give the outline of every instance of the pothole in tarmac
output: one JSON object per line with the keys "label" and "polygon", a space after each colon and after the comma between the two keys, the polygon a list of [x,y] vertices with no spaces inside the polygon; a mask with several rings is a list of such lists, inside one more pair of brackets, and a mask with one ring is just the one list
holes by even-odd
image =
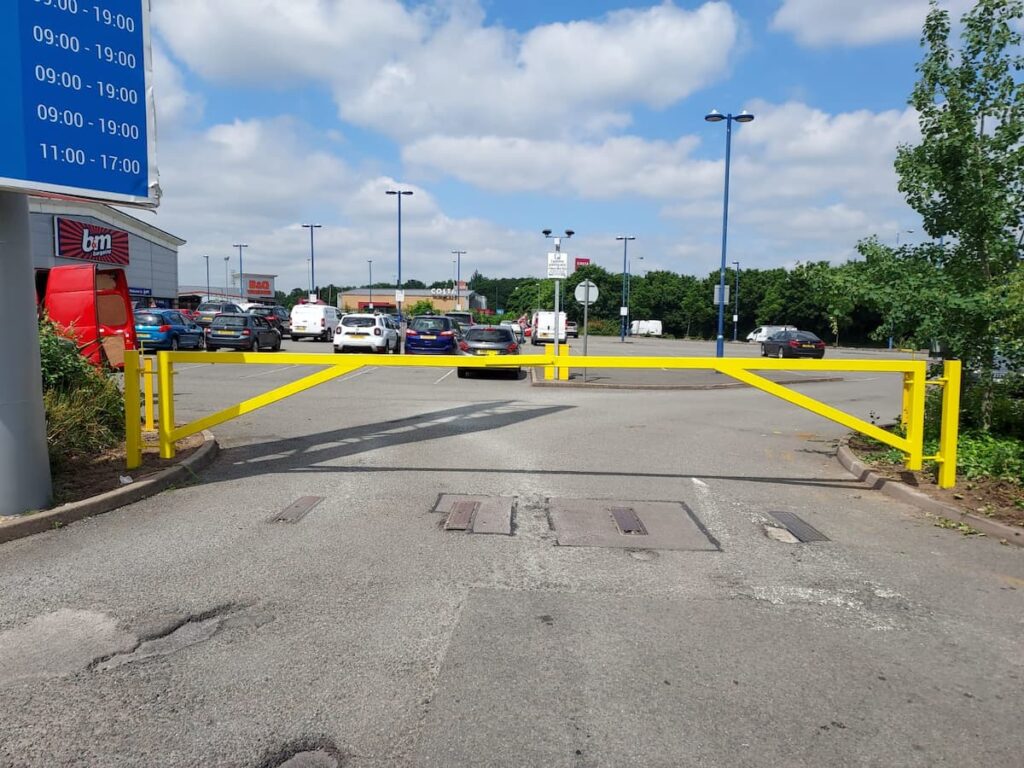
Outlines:
{"label": "pothole in tarmac", "polygon": [[763,525],[766,536],[771,539],[780,542],[790,544],[799,544],[800,540],[789,531],[788,529],[767,524]]}
{"label": "pothole in tarmac", "polygon": [[144,660],[169,655],[210,639],[219,632],[226,629],[247,627],[256,628],[273,620],[273,616],[267,612],[238,610],[236,606],[226,605],[198,614],[190,615],[176,621],[161,630],[143,638],[131,651],[117,654],[101,659],[92,666],[95,671],[104,672]]}
{"label": "pothole in tarmac", "polygon": [[326,740],[320,739],[295,742],[291,743],[269,755],[258,764],[257,768],[341,768],[344,764],[344,756],[333,744]]}

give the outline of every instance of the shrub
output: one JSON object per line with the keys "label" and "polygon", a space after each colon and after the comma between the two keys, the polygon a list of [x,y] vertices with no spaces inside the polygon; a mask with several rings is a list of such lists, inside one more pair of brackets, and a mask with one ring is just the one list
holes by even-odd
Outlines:
{"label": "shrub", "polygon": [[41,319],[39,326],[43,386],[50,460],[54,470],[60,470],[76,455],[96,453],[117,444],[124,436],[124,415],[122,395],[114,379],[109,373],[97,369],[79,354],[74,343],[61,336],[58,328],[49,319]]}

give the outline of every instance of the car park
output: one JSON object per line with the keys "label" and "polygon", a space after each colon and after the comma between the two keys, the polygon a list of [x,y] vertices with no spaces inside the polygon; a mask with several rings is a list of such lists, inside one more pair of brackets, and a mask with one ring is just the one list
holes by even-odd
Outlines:
{"label": "car park", "polygon": [[206,348],[210,351],[225,348],[257,352],[265,349],[274,351],[281,350],[282,337],[264,318],[246,313],[217,315],[206,330]]}
{"label": "car park", "polygon": [[202,348],[204,339],[204,330],[178,310],[164,309],[135,310],[134,316],[135,332],[140,348],[144,351],[190,349]]}
{"label": "car park", "polygon": [[806,331],[797,331],[780,331],[774,334],[764,341],[761,346],[761,356],[774,356],[780,359],[788,357],[810,357],[819,359],[824,358],[826,343],[814,334]]}
{"label": "car park", "polygon": [[195,321],[200,327],[204,329],[208,328],[215,317],[220,314],[240,314],[244,311],[237,304],[224,302],[207,302],[199,305]]}
{"label": "car park", "polygon": [[290,335],[291,329],[291,320],[289,311],[284,306],[253,305],[246,309],[247,313],[260,316],[267,320],[282,336],[286,336]]}
{"label": "car park", "polygon": [[398,328],[391,316],[376,314],[353,314],[344,315],[334,332],[333,341],[334,352],[339,353],[347,351],[371,351],[375,353],[393,353],[399,350],[399,333]]}
{"label": "car park", "polygon": [[457,320],[447,316],[420,315],[412,318],[409,322],[405,332],[405,354],[459,354],[459,343],[462,339],[462,332],[459,327]]}
{"label": "car park", "polygon": [[334,307],[323,304],[315,304],[305,303],[294,306],[291,311],[291,324],[290,337],[294,341],[304,338],[309,338],[322,341],[331,341],[341,318],[341,313]]}
{"label": "car park", "polygon": [[[520,347],[511,329],[505,326],[474,326],[467,330],[459,346],[461,351],[465,354],[475,356],[495,356],[518,355],[520,351]],[[458,378],[466,378],[470,372],[480,372],[480,369],[460,367],[457,371]],[[514,378],[518,378],[521,368],[504,368],[499,371],[509,374]]]}

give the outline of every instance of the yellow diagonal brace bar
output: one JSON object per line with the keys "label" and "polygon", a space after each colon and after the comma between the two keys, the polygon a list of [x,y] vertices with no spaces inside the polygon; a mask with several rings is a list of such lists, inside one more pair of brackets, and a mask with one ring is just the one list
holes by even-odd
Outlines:
{"label": "yellow diagonal brace bar", "polygon": [[911,453],[909,441],[819,401],[764,378],[747,370],[732,366],[722,366],[722,372],[730,376],[779,398],[836,422],[848,428],[855,430],[904,452]]}
{"label": "yellow diagonal brace bar", "polygon": [[363,367],[361,362],[353,361],[347,365],[335,362],[329,367],[315,373],[266,392],[208,416],[173,429],[170,433],[170,438],[173,442],[242,415],[249,413],[288,397]]}

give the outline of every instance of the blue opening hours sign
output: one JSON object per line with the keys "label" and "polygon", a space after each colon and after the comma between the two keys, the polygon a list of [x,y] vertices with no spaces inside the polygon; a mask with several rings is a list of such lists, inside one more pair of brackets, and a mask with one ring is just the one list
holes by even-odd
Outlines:
{"label": "blue opening hours sign", "polygon": [[0,0],[0,138],[0,187],[31,192],[51,192],[112,202],[157,205],[159,193],[155,156],[155,120],[151,81],[151,54],[149,42],[149,0]]}

